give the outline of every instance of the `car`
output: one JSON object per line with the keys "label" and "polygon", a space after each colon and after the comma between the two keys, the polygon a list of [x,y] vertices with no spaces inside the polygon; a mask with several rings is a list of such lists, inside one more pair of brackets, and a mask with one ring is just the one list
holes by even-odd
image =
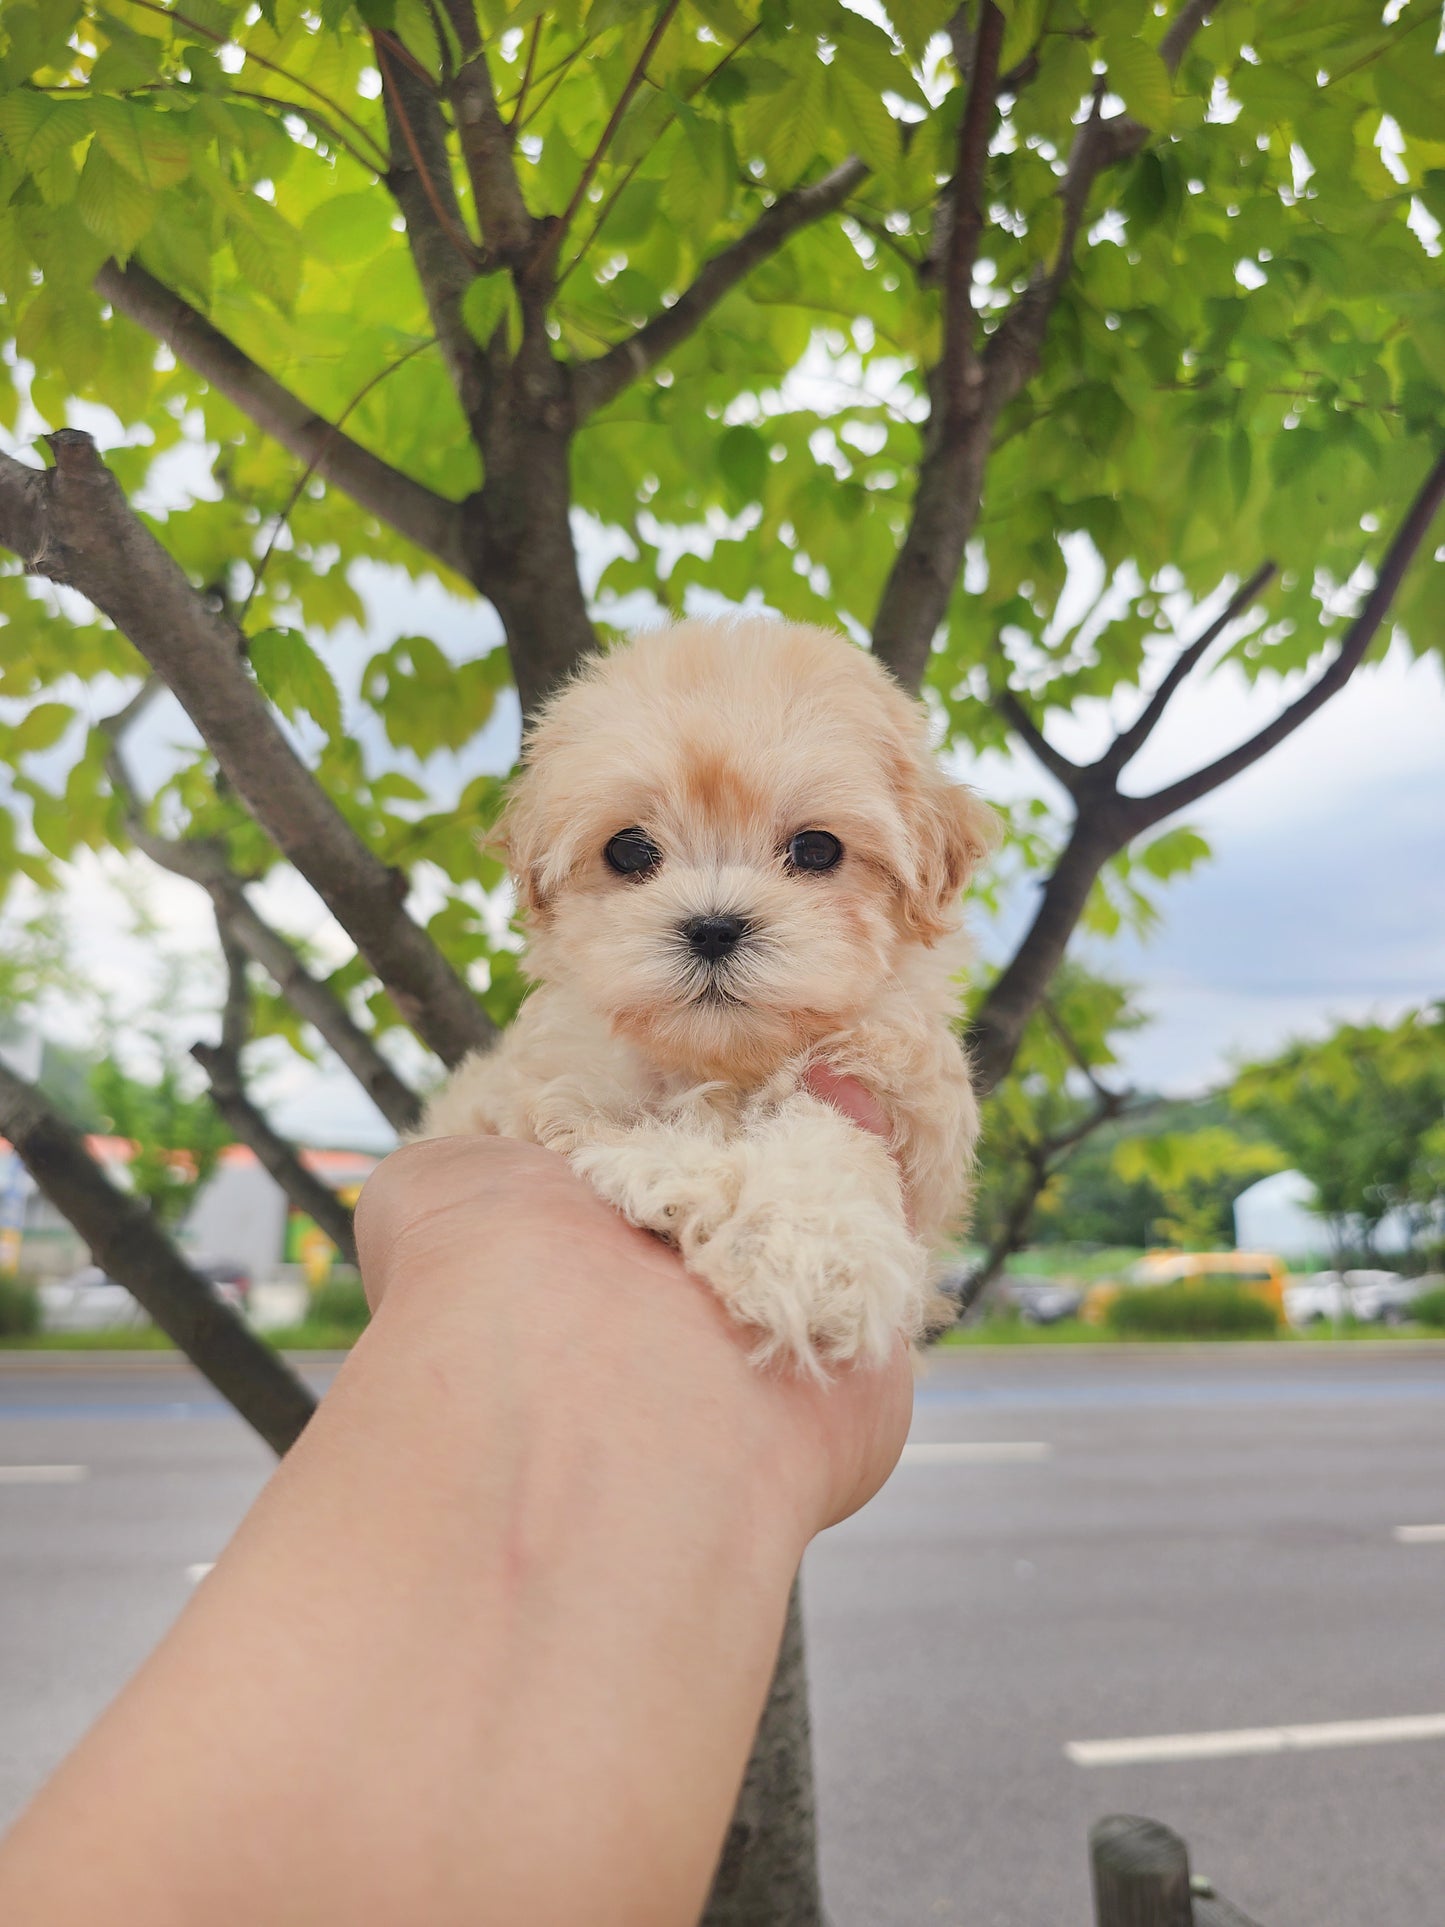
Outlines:
{"label": "car", "polygon": [[1354,1269],[1315,1273],[1284,1289],[1284,1310],[1289,1322],[1296,1327],[1351,1318],[1357,1322],[1396,1325],[1408,1322],[1413,1301],[1431,1287],[1430,1279],[1410,1278],[1382,1269]]}
{"label": "car", "polygon": [[1303,1276],[1283,1289],[1283,1306],[1285,1317],[1291,1326],[1302,1329],[1314,1324],[1337,1321],[1354,1313],[1342,1275],[1336,1271],[1324,1271]]}
{"label": "car", "polygon": [[64,1279],[45,1282],[37,1287],[41,1329],[47,1333],[88,1332],[146,1326],[152,1321],[126,1288],[114,1281],[100,1267],[90,1264]]}
{"label": "car", "polygon": [[247,1310],[252,1295],[252,1276],[245,1267],[228,1261],[206,1261],[195,1265],[196,1272],[211,1284],[216,1296],[233,1309],[243,1313]]}
{"label": "car", "polygon": [[[126,1288],[110,1278],[100,1266],[88,1265],[64,1279],[43,1284],[37,1288],[41,1329],[46,1332],[86,1332],[144,1327],[152,1320]],[[217,1297],[240,1314],[245,1312],[251,1294],[251,1276],[245,1268],[222,1261],[198,1264],[195,1268]]]}
{"label": "car", "polygon": [[1232,1251],[1214,1252],[1155,1251],[1147,1254],[1128,1269],[1119,1280],[1103,1281],[1091,1287],[1083,1299],[1082,1317],[1090,1323],[1102,1322],[1111,1303],[1125,1290],[1185,1284],[1234,1285],[1264,1300],[1278,1312],[1283,1309],[1284,1269],[1278,1257],[1265,1253]]}
{"label": "car", "polygon": [[994,1302],[998,1308],[1015,1312],[1023,1321],[1042,1326],[1051,1325],[1077,1315],[1084,1300],[1083,1289],[1057,1280],[1041,1276],[1006,1274],[996,1282]]}
{"label": "car", "polygon": [[[1004,1273],[993,1280],[973,1309],[979,1313],[1012,1313],[1027,1323],[1047,1325],[1075,1315],[1084,1295],[1080,1288],[1041,1276]],[[951,1269],[939,1281],[937,1289],[944,1296],[958,1301],[969,1287],[973,1274],[973,1267],[964,1266]]]}

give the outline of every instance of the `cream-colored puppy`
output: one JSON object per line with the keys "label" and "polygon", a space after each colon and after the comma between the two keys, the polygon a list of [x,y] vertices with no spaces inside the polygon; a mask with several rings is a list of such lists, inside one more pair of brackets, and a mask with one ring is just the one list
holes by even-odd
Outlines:
{"label": "cream-colored puppy", "polygon": [[[758,1331],[757,1358],[789,1357],[805,1366],[886,1355],[897,1334],[918,1335],[929,1303],[928,1250],[962,1216],[977,1129],[977,1107],[954,1024],[962,963],[960,891],[991,841],[993,813],[933,765],[923,712],[867,653],[823,630],[748,619],[678,624],[588,663],[539,716],[499,832],[525,910],[533,991],[498,1046],[465,1062],[431,1103],[418,1136],[495,1133],[554,1146],[631,1222],[666,1237],[737,1318]],[[819,1062],[859,1079],[880,1101],[893,1128],[891,1149],[803,1088],[804,1073]]]}

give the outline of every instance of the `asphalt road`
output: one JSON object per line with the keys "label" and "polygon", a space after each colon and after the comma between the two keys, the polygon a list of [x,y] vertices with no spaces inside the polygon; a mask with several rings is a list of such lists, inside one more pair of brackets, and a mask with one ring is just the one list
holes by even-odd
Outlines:
{"label": "asphalt road", "polygon": [[[827,1888],[835,1927],[1079,1927],[1090,1918],[1084,1837],[1094,1817],[1129,1810],[1170,1822],[1189,1839],[1196,1867],[1265,1927],[1422,1927],[1445,1918],[1445,1719],[1433,1736],[1365,1742],[1350,1723],[1445,1713],[1445,1536],[1399,1541],[1396,1527],[1445,1523],[1445,1351],[1358,1347],[956,1353],[932,1363],[919,1390],[915,1442],[976,1449],[914,1454],[874,1505],[813,1548],[806,1580]],[[173,1370],[16,1368],[0,1364],[0,1823],[9,1817],[161,1634],[190,1591],[189,1567],[214,1559],[268,1472],[267,1452],[193,1380]],[[1163,1736],[1182,1757],[1084,1766],[1065,1751],[1072,1743]],[[1200,1733],[1303,1727],[1302,1746],[1194,1758]],[[33,1483],[11,1467],[85,1467]]]}

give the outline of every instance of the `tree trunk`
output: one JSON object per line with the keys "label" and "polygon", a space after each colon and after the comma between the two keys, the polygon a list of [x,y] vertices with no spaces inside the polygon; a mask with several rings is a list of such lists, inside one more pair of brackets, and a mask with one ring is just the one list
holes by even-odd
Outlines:
{"label": "tree trunk", "polygon": [[89,1155],[79,1134],[53,1111],[41,1094],[0,1066],[0,1124],[43,1193],[85,1239],[102,1270],[126,1288],[227,1401],[279,1455],[296,1440],[315,1407],[312,1395],[290,1367],[244,1324],[191,1269],[140,1199],[116,1189]]}
{"label": "tree trunk", "polygon": [[790,1596],[783,1640],[764,1713],[725,1843],[701,1927],[825,1927],[817,1864],[816,1817],[800,1584],[796,1581]]}
{"label": "tree trunk", "polygon": [[495,605],[506,633],[512,668],[524,716],[528,719],[597,643],[583,594],[571,526],[570,446],[575,417],[571,374],[552,357],[539,317],[533,330],[541,339],[523,341],[508,383],[499,387],[479,440],[487,479],[467,508],[476,548],[474,578]]}

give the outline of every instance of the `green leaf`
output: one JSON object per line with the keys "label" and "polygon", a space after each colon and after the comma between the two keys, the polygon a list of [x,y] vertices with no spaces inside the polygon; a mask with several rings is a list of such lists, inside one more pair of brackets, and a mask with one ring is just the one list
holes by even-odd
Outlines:
{"label": "green leaf", "polygon": [[80,178],[77,201],[80,216],[88,229],[124,262],[153,223],[157,196],[114,162],[97,141],[91,145]]}
{"label": "green leaf", "polygon": [[1178,826],[1160,835],[1138,852],[1138,859],[1151,875],[1162,881],[1187,873],[1212,854],[1210,846],[1202,836],[1185,826]]}
{"label": "green leaf", "polygon": [[890,0],[887,9],[888,15],[909,57],[915,61],[920,60],[931,39],[943,30],[955,9],[950,0]]}
{"label": "green leaf", "polygon": [[369,260],[394,241],[389,204],[370,191],[328,197],[307,214],[300,229],[307,254],[342,269]]}
{"label": "green leaf", "polygon": [[245,281],[287,312],[294,306],[300,283],[300,250],[295,232],[273,206],[256,195],[234,196],[230,203],[229,237],[236,263]]}
{"label": "green leaf", "polygon": [[90,131],[92,102],[58,102],[28,88],[18,88],[0,97],[0,135],[8,152],[21,168],[33,173],[60,151],[74,146]]}
{"label": "green leaf", "polygon": [[827,72],[832,115],[860,156],[876,171],[887,174],[899,158],[899,126],[871,81],[858,74],[849,64],[846,47],[840,47],[838,56]]}
{"label": "green leaf", "polygon": [[666,184],[667,208],[687,230],[707,235],[722,221],[732,200],[733,186],[731,175],[735,165],[725,130],[719,123],[689,111],[680,115],[682,137],[676,141]]}
{"label": "green leaf", "polygon": [[1152,130],[1167,127],[1172,111],[1172,89],[1168,71],[1158,53],[1143,41],[1132,37],[1118,38],[1108,37],[1101,43],[1100,54],[1106,65],[1109,85],[1124,101],[1131,115]]}
{"label": "green leaf", "polygon": [[507,315],[513,299],[510,277],[504,271],[475,278],[466,288],[461,305],[463,319],[474,340],[484,347],[489,345],[498,326]]}
{"label": "green leaf", "polygon": [[329,737],[338,737],[342,730],[342,714],[339,694],[330,670],[305,638],[298,631],[274,627],[249,638],[247,652],[256,679],[266,696],[293,722],[299,712],[306,712]]}
{"label": "green leaf", "polygon": [[75,711],[68,705],[57,702],[42,702],[31,709],[15,724],[10,736],[10,747],[13,753],[22,754],[48,750],[59,742],[74,719]]}
{"label": "green leaf", "polygon": [[763,490],[770,464],[767,443],[755,428],[741,424],[728,428],[718,442],[717,465],[727,485],[735,506],[740,507],[759,498]]}
{"label": "green leaf", "polygon": [[752,125],[760,131],[760,145],[771,177],[782,187],[791,187],[817,157],[827,129],[827,99],[826,70],[818,63],[812,63],[802,76],[778,92],[765,97],[765,105],[760,115],[755,114]]}
{"label": "green leaf", "polygon": [[395,0],[394,20],[396,33],[404,45],[430,74],[439,74],[442,66],[441,50],[433,23],[424,0]]}
{"label": "green leaf", "polygon": [[161,190],[182,180],[190,170],[192,152],[186,116],[176,112],[161,112],[138,103],[98,95],[92,103],[97,142],[125,171],[144,187]]}

